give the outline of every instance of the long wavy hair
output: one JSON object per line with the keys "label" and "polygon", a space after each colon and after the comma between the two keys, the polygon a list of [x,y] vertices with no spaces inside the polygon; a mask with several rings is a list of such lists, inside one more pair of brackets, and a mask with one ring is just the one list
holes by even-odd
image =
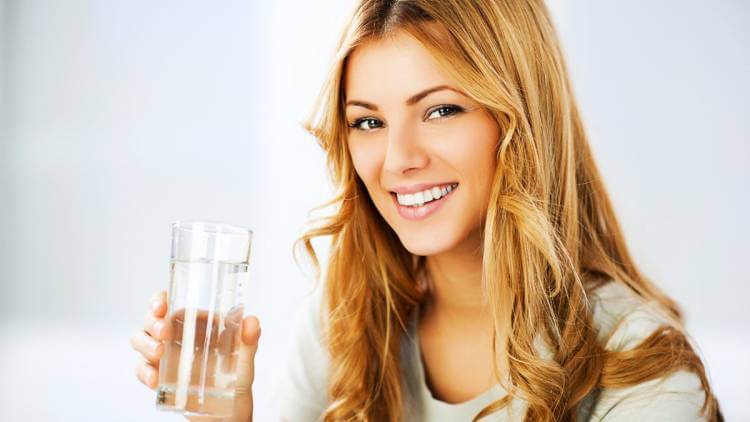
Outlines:
{"label": "long wavy hair", "polygon": [[[411,255],[377,210],[355,171],[347,145],[348,128],[344,115],[344,81],[347,59],[354,48],[368,40],[386,37],[404,29],[430,51],[444,71],[472,98],[492,113],[502,131],[496,147],[496,164],[482,237],[483,269],[482,284],[494,318],[494,374],[509,393],[483,409],[475,420],[506,407],[518,395],[527,402],[525,421],[575,421],[577,407],[593,389],[627,387],[684,369],[697,373],[706,393],[702,411],[712,420],[723,420],[702,363],[683,328],[679,306],[640,271],[633,260],[591,152],[555,29],[543,0],[363,0],[357,3],[339,41],[330,74],[304,126],[325,151],[329,174],[336,191],[333,199],[315,209],[334,208],[327,216],[310,220],[312,224],[294,244],[294,258],[299,263],[297,251],[304,251],[315,265],[316,279],[324,281],[325,339],[331,361],[327,391],[329,403],[322,420],[402,421],[404,396],[399,349],[408,318],[425,298],[426,257]],[[622,283],[644,299],[658,303],[675,323],[662,326],[635,348],[627,351],[608,351],[598,342],[587,291],[606,282]],[[330,235],[330,248],[325,272],[321,268],[312,239]],[[540,356],[534,341],[539,334],[554,353],[551,359]],[[501,377],[498,368],[499,359],[507,359],[509,373]]]}

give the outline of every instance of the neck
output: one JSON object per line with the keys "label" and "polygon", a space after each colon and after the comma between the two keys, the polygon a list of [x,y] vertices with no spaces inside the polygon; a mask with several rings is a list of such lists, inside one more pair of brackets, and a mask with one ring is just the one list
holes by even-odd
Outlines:
{"label": "neck", "polygon": [[[493,325],[490,305],[486,298],[482,288],[482,242],[478,234],[471,241],[463,242],[467,246],[436,255],[429,255],[426,260],[428,278],[429,294],[421,312],[420,323],[420,339],[429,338],[437,333],[441,336],[446,336],[466,342],[479,341],[483,345],[477,347],[497,347],[497,367],[500,374],[507,374],[509,365],[507,358],[503,358],[504,343],[500,342],[490,346],[494,338]],[[499,338],[506,338],[502,333]]]}
{"label": "neck", "polygon": [[[493,347],[497,348],[496,355],[491,359],[496,359],[498,374],[508,374],[509,363],[504,353],[505,345],[503,341],[495,339],[490,305],[486,298],[482,288],[482,265],[483,259],[481,237],[477,234],[472,240],[463,243],[468,246],[453,249],[441,254],[428,256],[426,260],[428,275],[429,294],[420,319],[420,341],[435,335],[444,336],[469,344],[479,344],[478,348]],[[502,332],[498,337],[502,339],[507,338]],[[504,378],[508,375],[499,375]]]}
{"label": "neck", "polygon": [[457,317],[465,317],[476,318],[479,314],[488,310],[488,305],[482,291],[482,253],[481,242],[477,233],[475,237],[466,241],[462,247],[455,248],[440,254],[428,256],[426,261],[429,278],[429,299],[427,305],[432,312]]}

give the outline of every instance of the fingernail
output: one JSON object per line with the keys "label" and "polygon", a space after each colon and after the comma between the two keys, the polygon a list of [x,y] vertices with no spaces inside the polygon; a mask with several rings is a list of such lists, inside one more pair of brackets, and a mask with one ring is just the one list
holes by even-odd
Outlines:
{"label": "fingernail", "polygon": [[161,303],[161,301],[157,299],[153,301],[151,307],[153,311],[156,311],[159,307]]}

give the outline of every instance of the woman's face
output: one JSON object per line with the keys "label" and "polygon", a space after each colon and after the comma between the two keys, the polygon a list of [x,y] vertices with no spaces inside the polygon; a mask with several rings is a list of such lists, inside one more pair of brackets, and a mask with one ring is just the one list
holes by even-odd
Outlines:
{"label": "woman's face", "polygon": [[348,145],[356,172],[364,183],[374,204],[385,220],[394,230],[407,250],[416,255],[430,256],[462,247],[478,248],[479,232],[486,213],[495,161],[495,150],[499,135],[499,129],[493,117],[477,103],[459,92],[456,84],[441,73],[437,63],[423,46],[406,32],[400,30],[393,38],[370,41],[355,48],[348,61],[345,76],[346,119],[349,126]]}

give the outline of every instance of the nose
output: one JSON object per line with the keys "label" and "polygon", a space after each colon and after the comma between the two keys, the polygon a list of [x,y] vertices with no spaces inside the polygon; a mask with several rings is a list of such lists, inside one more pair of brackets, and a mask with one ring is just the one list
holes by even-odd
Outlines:
{"label": "nose", "polygon": [[383,170],[395,174],[402,174],[416,169],[423,168],[429,163],[429,157],[428,152],[423,146],[418,133],[413,127],[407,124],[402,124],[398,126],[393,125],[389,128],[385,158],[383,164]]}

